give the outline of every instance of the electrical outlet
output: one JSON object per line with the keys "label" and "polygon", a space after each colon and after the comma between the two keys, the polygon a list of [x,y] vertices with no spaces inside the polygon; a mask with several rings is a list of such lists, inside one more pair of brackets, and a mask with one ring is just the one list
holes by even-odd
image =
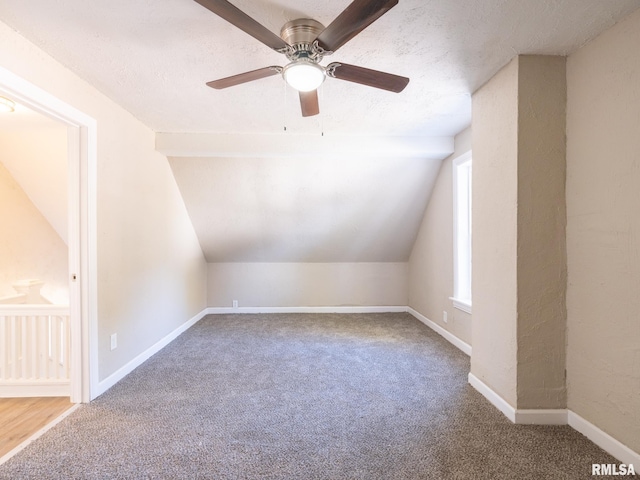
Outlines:
{"label": "electrical outlet", "polygon": [[233,300],[233,308],[236,309],[238,308],[238,300]]}
{"label": "electrical outlet", "polygon": [[447,311],[443,311],[443,321],[444,323],[448,323],[448,315]]}
{"label": "electrical outlet", "polygon": [[115,350],[117,347],[117,334],[115,333],[111,335],[110,340],[110,346],[111,350]]}

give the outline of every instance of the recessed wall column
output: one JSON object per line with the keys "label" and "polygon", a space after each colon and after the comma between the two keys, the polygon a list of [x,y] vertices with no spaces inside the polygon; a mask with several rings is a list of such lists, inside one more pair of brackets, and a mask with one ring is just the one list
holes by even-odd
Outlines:
{"label": "recessed wall column", "polygon": [[471,361],[471,374],[515,409],[557,409],[566,407],[565,356],[566,304],[565,177],[566,62],[563,56],[518,56],[473,95],[473,157],[473,355]]}

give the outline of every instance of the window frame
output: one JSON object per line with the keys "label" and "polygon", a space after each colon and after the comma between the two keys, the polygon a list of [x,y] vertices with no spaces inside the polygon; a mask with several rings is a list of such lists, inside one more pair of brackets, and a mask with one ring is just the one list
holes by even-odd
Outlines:
{"label": "window frame", "polygon": [[[472,296],[472,177],[472,152],[468,151],[453,160],[452,166],[453,174],[453,256],[454,278],[454,293],[451,299],[454,307],[470,314],[472,310],[471,300]],[[463,197],[464,192],[461,192],[462,182],[465,182],[467,194]],[[467,256],[469,261],[461,264],[463,256]],[[466,207],[460,203],[466,199]],[[461,229],[461,221],[466,224]],[[460,219],[461,213],[466,219]]]}

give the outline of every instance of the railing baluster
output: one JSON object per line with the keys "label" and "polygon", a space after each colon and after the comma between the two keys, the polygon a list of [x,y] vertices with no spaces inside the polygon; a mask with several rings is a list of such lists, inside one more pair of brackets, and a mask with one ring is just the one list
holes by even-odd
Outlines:
{"label": "railing baluster", "polygon": [[41,357],[42,333],[41,320],[39,316],[35,316],[34,321],[34,380],[37,381],[41,378]]}
{"label": "railing baluster", "polygon": [[43,316],[38,316],[39,334],[39,339],[38,356],[39,360],[38,379],[46,379],[48,369],[47,365],[48,361],[48,323],[47,318]]}
{"label": "railing baluster", "polygon": [[17,341],[18,339],[16,331],[16,316],[11,316],[10,327],[10,337],[11,341],[10,346],[11,378],[13,379],[17,379],[17,364],[16,360],[17,354]]}
{"label": "railing baluster", "polygon": [[38,361],[37,354],[38,350],[37,323],[37,317],[33,317],[30,326],[30,341],[29,341],[31,357],[31,362],[30,366],[31,370],[31,376],[35,381],[38,377],[37,372]]}
{"label": "railing baluster", "polygon": [[52,377],[51,354],[51,347],[52,349],[51,340],[51,331],[52,327],[51,322],[51,317],[45,314],[42,318],[42,322],[44,326],[43,330],[45,338],[45,349],[41,351],[41,356],[43,359],[44,371],[42,379],[48,380]]}
{"label": "railing baluster", "polygon": [[42,354],[41,356],[43,342],[42,321],[40,316],[36,316],[34,320],[34,327],[35,331],[34,342],[35,357],[34,374],[34,380],[37,381],[42,378]]}
{"label": "railing baluster", "polygon": [[70,358],[71,349],[70,320],[70,316],[66,315],[64,318],[65,324],[64,349],[65,354],[64,363],[64,377],[70,380],[70,365],[71,361]]}
{"label": "railing baluster", "polygon": [[22,379],[27,378],[27,342],[26,333],[27,323],[28,317],[22,316],[19,323],[20,352],[19,356],[20,360],[20,375]]}
{"label": "railing baluster", "polygon": [[7,357],[8,353],[7,342],[6,327],[7,323],[6,316],[0,314],[0,346],[2,346],[2,350],[0,352],[0,380],[7,380]]}
{"label": "railing baluster", "polygon": [[59,346],[60,342],[59,323],[59,318],[56,316],[50,316],[53,325],[52,332],[52,360],[54,371],[54,379],[60,379],[59,356]]}

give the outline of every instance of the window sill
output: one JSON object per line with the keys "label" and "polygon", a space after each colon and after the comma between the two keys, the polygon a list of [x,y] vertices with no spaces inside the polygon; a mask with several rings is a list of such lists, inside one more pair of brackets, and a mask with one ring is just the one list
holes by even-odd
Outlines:
{"label": "window sill", "polygon": [[472,312],[471,305],[469,302],[454,298],[455,297],[450,297],[450,300],[452,300],[454,308],[456,308],[469,314],[473,313]]}

